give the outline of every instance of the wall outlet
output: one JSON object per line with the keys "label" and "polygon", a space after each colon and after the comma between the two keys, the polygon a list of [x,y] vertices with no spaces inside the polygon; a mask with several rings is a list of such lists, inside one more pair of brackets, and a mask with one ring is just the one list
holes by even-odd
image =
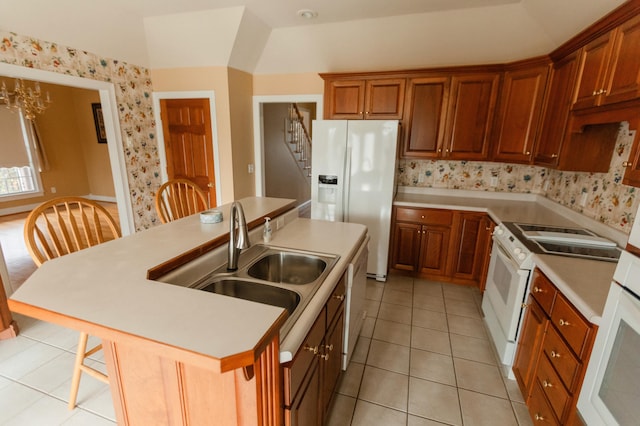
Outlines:
{"label": "wall outlet", "polygon": [[550,184],[549,180],[545,180],[544,184],[543,185],[543,189],[544,191],[548,191],[549,189]]}
{"label": "wall outlet", "polygon": [[418,181],[419,183],[423,183],[425,179],[425,174],[423,173],[419,173]]}
{"label": "wall outlet", "polygon": [[57,188],[55,187],[51,187],[50,190],[51,193],[54,194],[57,192]]}
{"label": "wall outlet", "polygon": [[584,207],[585,206],[587,202],[588,194],[587,192],[582,192],[580,197],[580,201],[579,202],[580,206]]}
{"label": "wall outlet", "polygon": [[254,164],[248,164],[248,172],[249,174],[253,174],[254,172]]}
{"label": "wall outlet", "polygon": [[498,177],[496,176],[492,176],[490,179],[490,186],[493,187],[497,187],[498,183]]}
{"label": "wall outlet", "polygon": [[284,217],[277,217],[276,220],[276,231],[284,226]]}

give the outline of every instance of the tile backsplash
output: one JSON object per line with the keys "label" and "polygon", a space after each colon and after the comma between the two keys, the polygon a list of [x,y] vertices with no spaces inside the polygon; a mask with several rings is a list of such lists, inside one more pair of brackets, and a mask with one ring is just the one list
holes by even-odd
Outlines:
{"label": "tile backsplash", "polygon": [[536,166],[500,163],[435,160],[420,160],[402,159],[398,162],[397,181],[398,186],[460,189],[469,190],[539,194],[625,233],[629,233],[640,199],[637,195],[637,188],[621,184],[624,171],[623,162],[628,160],[630,149],[634,139],[634,133],[629,131],[628,123],[622,122],[620,128],[615,150],[608,173],[592,173],[560,171]]}

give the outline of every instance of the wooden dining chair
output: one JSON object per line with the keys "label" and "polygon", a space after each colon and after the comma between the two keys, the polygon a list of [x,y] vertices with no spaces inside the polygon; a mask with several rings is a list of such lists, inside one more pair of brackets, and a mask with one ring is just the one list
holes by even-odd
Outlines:
{"label": "wooden dining chair", "polygon": [[209,207],[206,195],[198,186],[188,179],[175,179],[165,182],[156,193],[155,202],[156,209],[162,223],[167,223],[208,209]]}
{"label": "wooden dining chair", "polygon": [[[104,207],[93,201],[79,197],[60,197],[42,203],[29,214],[25,222],[24,235],[27,248],[36,265],[40,266],[46,261],[106,242],[120,237],[121,233],[118,224]],[[102,349],[101,343],[87,351],[88,334],[81,331],[77,348],[68,408],[75,409],[76,401],[82,372],[108,384],[108,378],[105,374],[86,365],[84,360]]]}

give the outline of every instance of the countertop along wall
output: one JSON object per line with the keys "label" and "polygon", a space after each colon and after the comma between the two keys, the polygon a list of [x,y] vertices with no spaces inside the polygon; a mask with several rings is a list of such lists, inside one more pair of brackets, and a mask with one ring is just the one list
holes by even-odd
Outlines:
{"label": "countertop along wall", "polygon": [[[535,166],[487,162],[471,162],[459,161],[402,159],[398,161],[397,182],[398,186],[473,190],[497,192],[530,193],[542,195],[560,204],[625,233],[629,234],[640,200],[636,188],[621,184],[624,171],[623,162],[627,160],[634,137],[629,132],[628,123],[622,123],[608,173],[590,173],[561,171]],[[491,179],[497,176],[497,186],[491,186]],[[584,205],[580,202],[584,199]]]}

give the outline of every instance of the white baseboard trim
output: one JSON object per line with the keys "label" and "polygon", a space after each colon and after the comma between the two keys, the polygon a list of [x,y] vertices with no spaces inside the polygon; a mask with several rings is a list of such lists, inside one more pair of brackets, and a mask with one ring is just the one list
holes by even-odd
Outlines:
{"label": "white baseboard trim", "polygon": [[[28,204],[12,207],[4,208],[0,208],[0,216],[15,214],[19,213],[28,212],[32,210],[41,204],[39,201],[38,203]],[[96,201],[109,202],[116,203],[116,197],[110,196],[105,196],[90,194],[82,196],[81,197]]]}

